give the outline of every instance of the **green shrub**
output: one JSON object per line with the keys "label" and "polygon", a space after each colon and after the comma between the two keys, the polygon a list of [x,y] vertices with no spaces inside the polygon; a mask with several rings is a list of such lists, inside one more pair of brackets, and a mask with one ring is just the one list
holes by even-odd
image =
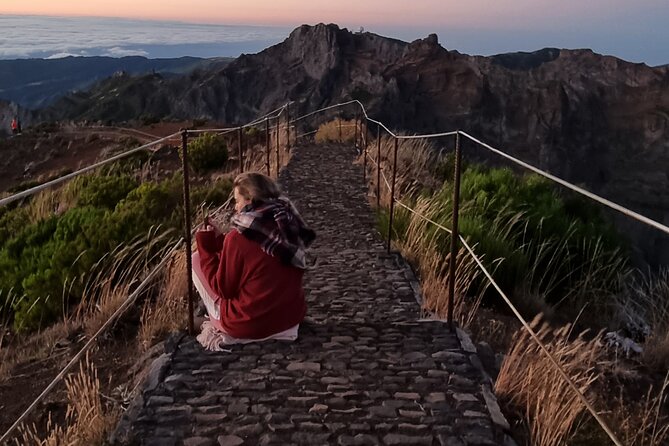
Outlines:
{"label": "green shrub", "polygon": [[78,206],[89,206],[100,207],[113,210],[117,203],[127,196],[129,192],[136,188],[138,184],[137,180],[128,175],[113,176],[109,175],[103,176],[94,176],[90,177],[80,194],[78,201]]}
{"label": "green shrub", "polygon": [[196,172],[201,173],[211,170],[220,168],[224,166],[228,159],[228,150],[225,141],[221,136],[211,133],[205,133],[189,143],[188,147],[189,159],[191,166]]}
{"label": "green shrub", "polygon": [[[627,259],[626,243],[610,224],[605,221],[597,207],[583,198],[570,193],[561,193],[546,179],[537,175],[516,175],[511,170],[471,165],[463,168],[461,180],[459,232],[473,244],[504,291],[512,296],[530,292],[552,304],[562,301],[575,308],[586,302],[605,308],[607,304],[603,300],[616,291],[617,281],[613,280],[613,274],[626,267]],[[447,158],[434,166],[432,174],[446,179],[442,187],[430,197],[432,213],[431,218],[450,228],[452,217],[452,158]],[[404,238],[409,223],[400,210],[396,215],[393,232],[399,238]],[[425,236],[444,256],[449,251],[449,236]],[[379,222],[384,234],[387,229],[387,216],[381,213]],[[437,231],[431,225],[427,231]]]}
{"label": "green shrub", "polygon": [[[34,224],[26,225],[27,213],[26,208],[6,209],[0,210],[0,291],[0,298],[5,299],[11,294],[22,296],[12,307],[15,329],[20,330],[32,330],[59,318],[70,305],[78,302],[81,298],[86,277],[96,263],[120,244],[129,242],[139,236],[146,235],[150,229],[160,226],[165,230],[181,227],[183,216],[181,201],[182,175],[176,175],[163,182],[138,184],[137,180],[128,175],[91,175],[77,178],[66,186],[80,192],[76,205],[59,216],[53,216]],[[154,249],[161,249],[157,244]]]}
{"label": "green shrub", "polygon": [[206,207],[219,206],[225,203],[228,199],[232,191],[232,180],[225,178],[227,179],[220,179],[212,185],[205,185],[194,188],[191,194],[191,204],[196,207],[203,205]]}

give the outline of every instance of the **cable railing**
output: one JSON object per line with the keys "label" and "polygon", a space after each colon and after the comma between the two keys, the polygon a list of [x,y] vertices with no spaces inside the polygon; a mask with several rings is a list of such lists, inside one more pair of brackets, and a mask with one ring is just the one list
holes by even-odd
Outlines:
{"label": "cable railing", "polygon": [[[518,310],[511,300],[494,279],[492,275],[484,265],[481,259],[464,237],[460,234],[458,238],[469,254],[486,277],[489,282],[495,289],[503,300],[530,335],[531,339],[536,343],[571,389],[574,391],[577,397],[591,414],[616,446],[623,446],[615,434],[608,425],[601,417],[557,360],[540,339],[531,326]],[[397,198],[394,199],[397,205],[439,229],[446,232],[452,236],[454,231],[433,220],[410,207]],[[387,187],[390,191],[390,184],[382,171],[381,174]],[[380,164],[367,155],[371,161],[378,165]],[[456,282],[449,278],[449,282]]]}
{"label": "cable railing", "polygon": [[[610,438],[615,445],[622,444],[540,340],[527,322],[520,314],[483,264],[470,245],[458,232],[460,174],[461,170],[461,136],[494,153],[524,168],[532,171],[573,191],[665,233],[669,234],[669,227],[577,186],[535,167],[485,143],[460,130],[418,135],[400,135],[393,132],[383,123],[370,117],[362,103],[357,99],[321,108],[292,119],[290,115],[290,102],[246,124],[235,127],[212,129],[183,130],[89,166],[67,175],[0,200],[0,206],[5,206],[103,166],[181,135],[184,209],[184,236],[178,243],[185,242],[188,280],[188,329],[190,334],[194,334],[193,309],[194,298],[192,285],[191,250],[191,234],[188,147],[189,136],[208,132],[224,135],[237,132],[239,173],[244,170],[243,130],[265,124],[266,173],[271,175],[270,154],[273,149],[270,145],[270,135],[275,134],[276,162],[277,178],[280,167],[280,136],[285,130],[285,150],[290,151],[292,128],[296,133],[295,139],[310,136],[317,133],[318,129],[297,134],[297,123],[318,114],[354,105],[354,125],[340,125],[339,137],[342,142],[341,127],[354,126],[354,145],[363,155],[363,172],[366,177],[366,164],[368,157],[368,123],[377,125],[377,206],[380,205],[380,186],[382,177],[390,193],[390,205],[387,248],[390,252],[395,204],[411,212],[442,230],[451,233],[449,268],[450,278],[455,276],[457,244],[461,242],[486,277],[548,358]],[[454,187],[452,224],[450,229],[410,208],[396,197],[397,152],[400,140],[432,139],[455,136],[455,150]],[[381,143],[381,129],[393,138],[392,181],[388,181],[380,163]],[[449,291],[447,305],[449,327],[453,330],[454,280],[449,280]],[[37,405],[33,403],[17,422],[0,439],[1,444]],[[136,299],[137,289],[132,302],[123,304],[103,327],[107,327],[112,319],[120,316]],[[53,381],[38,398],[42,398],[56,385]],[[80,352],[66,367],[71,367],[84,353]],[[99,332],[84,347],[88,349]],[[57,378],[62,379],[66,371],[58,374]],[[281,125],[281,117],[285,115],[285,124]],[[273,129],[269,124],[272,120],[276,121]]]}
{"label": "cable railing", "polygon": [[[270,150],[269,121],[273,119],[277,120],[276,148],[277,152],[277,177],[279,169],[279,120],[290,104],[289,103],[247,124],[227,129],[215,129],[191,130],[185,129],[93,164],[61,177],[7,197],[0,200],[0,207],[6,206],[19,200],[33,196],[45,190],[90,172],[96,169],[180,136],[182,140],[182,169],[184,178],[183,185],[184,190],[183,203],[185,218],[183,236],[170,248],[159,262],[133,291],[89,339],[86,343],[57,374],[46,387],[0,438],[0,445],[8,441],[13,433],[25,420],[45,397],[52,392],[55,388],[92,347],[100,336],[132,306],[141,294],[165,266],[175,251],[185,242],[188,283],[187,305],[189,314],[188,321],[189,334],[194,334],[193,311],[193,295],[191,258],[192,236],[194,232],[190,218],[191,209],[190,204],[188,146],[188,135],[209,132],[214,133],[222,131],[229,133],[238,131],[240,136],[242,129],[258,125],[264,122],[266,130],[267,171],[270,175],[269,154]],[[243,171],[242,138],[239,138],[239,172]],[[229,206],[231,199],[229,198],[218,210]],[[288,131],[287,138],[291,137]]]}
{"label": "cable railing", "polygon": [[[447,320],[449,325],[453,330],[453,318],[455,275],[457,257],[458,241],[463,245],[468,253],[511,311],[568,385],[615,446],[623,446],[621,441],[580,390],[564,369],[515,306],[490,273],[472,247],[458,231],[460,180],[462,165],[461,134],[485,149],[590,199],[663,232],[669,234],[669,227],[606,199],[535,167],[485,143],[460,130],[419,135],[397,135],[381,122],[370,118],[360,101],[350,101],[345,103],[327,107],[296,118],[297,121],[334,108],[354,104],[358,105],[364,118],[356,116],[355,147],[363,146],[363,172],[366,177],[366,159],[374,160],[368,155],[367,127],[362,122],[371,122],[377,124],[377,207],[380,203],[380,180],[383,179],[390,194],[387,248],[390,252],[393,226],[394,206],[396,204],[438,228],[451,234],[451,241],[449,261],[449,285],[447,307]],[[455,135],[455,155],[452,227],[450,229],[419,213],[399,200],[395,195],[397,164],[397,153],[400,140],[430,139]],[[392,171],[392,182],[388,181],[380,164],[381,141],[381,129],[385,130],[394,140]]]}

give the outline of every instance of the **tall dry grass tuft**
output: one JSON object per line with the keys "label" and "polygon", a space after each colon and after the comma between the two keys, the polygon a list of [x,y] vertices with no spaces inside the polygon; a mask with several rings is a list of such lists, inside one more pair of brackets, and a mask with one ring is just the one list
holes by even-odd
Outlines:
{"label": "tall dry grass tuft", "polygon": [[627,285],[623,292],[617,297],[617,302],[620,324],[636,335],[645,336],[642,357],[643,362],[650,367],[657,370],[669,370],[669,269],[663,269],[655,277],[649,276],[627,281]]}
{"label": "tall dry grass tuft", "polygon": [[[84,290],[82,301],[73,317],[84,327],[86,333],[90,335],[96,332],[132,293],[136,286],[151,269],[152,265],[159,261],[171,247],[170,240],[174,232],[170,231],[161,232],[161,227],[153,227],[147,235],[138,237],[129,243],[120,245],[97,263]],[[152,287],[148,287],[143,293],[150,293]]]}
{"label": "tall dry grass tuft", "polygon": [[64,424],[60,425],[54,423],[50,415],[47,424],[47,432],[46,437],[42,438],[35,425],[27,428],[21,426],[19,439],[15,440],[17,445],[53,446],[70,445],[94,445],[103,444],[117,417],[114,411],[105,411],[100,396],[100,385],[96,369],[87,356],[80,364],[79,374],[67,377],[65,382],[67,391],[68,405]]}
{"label": "tall dry grass tuft", "polygon": [[27,211],[29,223],[33,224],[55,215],[60,215],[76,205],[79,196],[87,180],[85,175],[75,179],[60,187],[53,189],[47,189],[35,195],[30,201],[27,206]]}
{"label": "tall dry grass tuft", "polygon": [[[408,219],[408,224],[405,236],[396,243],[403,256],[418,267],[424,299],[423,305],[425,309],[441,317],[446,317],[450,275],[448,270],[450,259],[450,252],[444,254],[436,247],[445,246],[450,236],[444,231],[436,230],[432,224],[416,214],[410,213],[402,208],[398,208],[398,218]],[[454,307],[454,318],[464,327],[468,327],[474,319],[487,286],[472,287],[481,273],[473,259],[463,247],[457,252]],[[418,198],[413,207],[418,214],[430,217],[435,213],[434,202],[424,198]]]}
{"label": "tall dry grass tuft", "polygon": [[[399,197],[412,191],[426,188],[433,190],[441,185],[433,176],[430,171],[430,167],[438,157],[430,142],[426,140],[399,140],[398,147],[396,182],[396,190]],[[384,178],[389,182],[391,182],[394,153],[394,138],[387,136],[381,136],[381,165],[382,175],[380,188],[382,205],[388,206],[390,201],[390,192]],[[377,152],[376,141],[370,140],[367,148],[368,154],[372,161],[367,163],[369,170],[370,188],[376,191],[376,174]]]}
{"label": "tall dry grass tuft", "polygon": [[622,398],[619,399],[617,412],[622,414],[619,431],[623,433],[622,440],[626,446],[663,446],[669,444],[669,417],[663,414],[663,405],[666,405],[669,394],[669,374],[668,372],[658,395],[653,398],[652,394],[654,389],[652,387],[643,398],[635,404],[625,403]]}
{"label": "tall dry grass tuft", "polygon": [[142,309],[141,323],[138,335],[138,342],[143,350],[149,349],[156,341],[161,339],[170,332],[183,328],[187,313],[186,303],[186,297],[188,290],[188,285],[186,279],[186,259],[185,250],[179,250],[172,254],[172,258],[166,268],[161,280],[163,284],[156,300],[147,299]]}
{"label": "tall dry grass tuft", "polygon": [[29,360],[32,361],[33,366],[39,364],[43,359],[56,356],[53,351],[58,341],[69,338],[81,328],[69,314],[61,322],[45,328],[29,336],[18,335],[12,329],[12,322],[10,308],[24,298],[11,293],[5,299],[4,308],[0,308],[0,355],[0,381],[8,379],[14,367]]}
{"label": "tall dry grass tuft", "polygon": [[[555,446],[568,444],[586,408],[546,356],[532,339],[525,329],[521,329],[516,335],[512,346],[504,360],[495,387],[496,395],[508,408],[512,408],[525,422],[529,436],[528,443],[537,446]],[[554,330],[541,321],[541,316],[536,316],[531,325],[541,342],[545,345],[582,393],[588,397],[593,384],[601,375],[597,366],[605,362],[605,353],[597,341],[586,339],[585,332],[573,339],[570,325]]]}
{"label": "tall dry grass tuft", "polygon": [[[316,133],[315,138],[316,143],[324,143],[337,142],[350,143],[354,141],[355,135],[355,120],[344,120],[340,118],[337,118],[333,120],[320,125]],[[341,127],[341,140],[340,137],[340,125]]]}
{"label": "tall dry grass tuft", "polygon": [[[136,286],[150,270],[152,265],[170,248],[169,240],[172,235],[170,231],[160,233],[160,227],[155,227],[145,236],[140,236],[128,244],[122,244],[109,253],[94,266],[85,285],[82,300],[74,310],[63,309],[63,317],[61,321],[30,335],[15,334],[11,329],[12,323],[9,308],[22,298],[11,294],[4,300],[5,309],[0,307],[0,381],[9,378],[12,368],[29,360],[39,362],[68,352],[53,353],[59,342],[69,343],[74,336],[82,331],[89,336],[98,330],[130,295]],[[151,293],[150,287],[144,293]]]}

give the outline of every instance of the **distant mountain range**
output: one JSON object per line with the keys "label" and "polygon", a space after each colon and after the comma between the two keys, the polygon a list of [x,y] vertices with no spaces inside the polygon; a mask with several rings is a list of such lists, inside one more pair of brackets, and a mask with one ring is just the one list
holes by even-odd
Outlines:
{"label": "distant mountain range", "polygon": [[137,56],[119,58],[105,57],[68,57],[57,59],[28,59],[0,60],[0,98],[30,109],[45,107],[66,94],[87,89],[97,82],[121,71],[134,76],[148,73],[160,73],[166,76],[184,74],[196,69],[223,68],[231,59],[225,58],[207,59],[188,57],[169,59],[149,59]]}
{"label": "distant mountain range", "polygon": [[[25,114],[27,120],[90,120],[119,123],[144,117],[185,119],[204,118],[230,123],[249,121],[291,100],[296,101],[290,112],[292,116],[346,100],[357,99],[364,103],[369,113],[392,127],[410,132],[463,129],[533,164],[641,212],[661,222],[669,222],[669,68],[633,63],[585,50],[546,49],[531,53],[513,53],[489,57],[471,56],[443,48],[435,35],[409,43],[369,33],[354,33],[330,24],[296,28],[285,41],[254,55],[242,55],[224,67],[210,66],[179,77],[154,73],[137,76],[119,75],[103,80],[92,89],[65,96],[46,109]],[[669,239],[625,222],[620,227],[635,238],[635,243],[651,263],[669,264]]]}

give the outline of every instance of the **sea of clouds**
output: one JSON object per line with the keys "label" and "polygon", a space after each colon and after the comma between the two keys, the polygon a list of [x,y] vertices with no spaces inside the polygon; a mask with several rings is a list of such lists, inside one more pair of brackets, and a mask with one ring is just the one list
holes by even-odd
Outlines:
{"label": "sea of clouds", "polygon": [[157,21],[99,18],[25,16],[0,15],[0,59],[35,58],[58,58],[70,56],[105,56],[118,57],[139,55],[151,58],[190,56],[205,57],[235,57],[242,53],[253,53],[280,42],[288,36],[290,29],[281,27],[213,25]]}

